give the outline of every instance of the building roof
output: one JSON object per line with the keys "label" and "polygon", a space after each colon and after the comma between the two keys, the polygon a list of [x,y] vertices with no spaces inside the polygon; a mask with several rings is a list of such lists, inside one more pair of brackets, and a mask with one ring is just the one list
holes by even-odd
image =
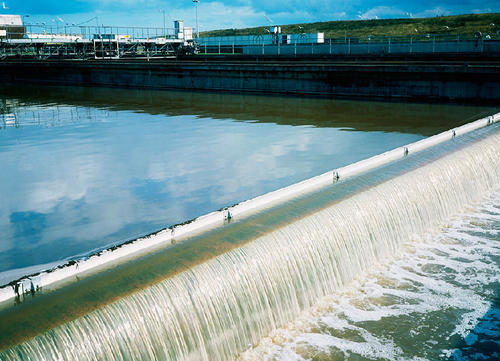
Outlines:
{"label": "building roof", "polygon": [[22,26],[22,20],[20,15],[8,15],[0,14],[0,25],[20,26]]}

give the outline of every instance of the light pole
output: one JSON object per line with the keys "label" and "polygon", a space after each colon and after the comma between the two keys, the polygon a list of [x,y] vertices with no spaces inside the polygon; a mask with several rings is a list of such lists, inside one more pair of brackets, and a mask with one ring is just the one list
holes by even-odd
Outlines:
{"label": "light pole", "polygon": [[199,38],[199,34],[198,19],[198,11],[197,11],[199,0],[192,0],[195,4],[196,20],[196,26],[197,38]]}
{"label": "light pole", "polygon": [[165,14],[165,10],[163,9],[159,9],[159,13],[160,11],[163,15],[163,35],[166,39],[166,25]]}
{"label": "light pole", "polygon": [[[59,32],[58,27],[59,26],[57,22],[56,23],[55,19],[51,19],[51,22],[55,24],[56,26],[56,35]],[[51,34],[54,34],[53,26],[51,24],[50,30]]]}
{"label": "light pole", "polygon": [[29,15],[22,15],[22,26],[24,27],[24,31],[25,33],[29,32],[26,30],[28,30],[26,25],[24,21],[24,18],[27,18],[31,16]]}

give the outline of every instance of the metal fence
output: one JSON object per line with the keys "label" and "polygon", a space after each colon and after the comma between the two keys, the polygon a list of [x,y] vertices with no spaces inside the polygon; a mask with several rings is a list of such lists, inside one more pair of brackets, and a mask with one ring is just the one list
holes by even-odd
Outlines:
{"label": "metal fence", "polygon": [[271,36],[267,35],[204,38],[196,39],[201,54],[229,54],[260,55],[329,55],[386,54],[437,53],[467,53],[500,52],[500,34],[479,34],[430,34],[410,36],[373,36],[332,38],[326,39],[322,42],[318,42],[316,37],[305,36],[301,38],[293,37],[285,43],[281,41],[273,43]]}
{"label": "metal fence", "polygon": [[[469,34],[433,34],[394,36],[350,36],[322,39],[321,33],[309,34],[273,35],[269,34],[226,37],[204,37],[196,39],[199,54],[229,54],[282,56],[316,55],[370,55],[428,53],[500,53],[500,34],[482,34],[477,32]],[[84,57],[89,53],[89,49],[53,49],[53,43],[76,43],[98,41],[101,53],[112,53],[119,57],[130,53],[141,56],[143,52],[146,57],[162,52],[162,56],[171,55],[174,51],[169,48],[167,53],[160,49],[123,49],[111,43],[116,40],[121,43],[148,42],[156,42],[156,48],[160,47],[167,42],[184,40],[178,38],[175,28],[137,27],[93,26],[28,24],[24,26],[0,28],[0,45],[0,59],[15,56],[33,55],[42,58],[56,54],[81,53],[78,57]],[[8,45],[11,39],[12,43],[35,42],[45,42],[50,49],[18,49]],[[91,49],[97,56],[96,49]],[[109,49],[102,49],[107,45]]]}
{"label": "metal fence", "polygon": [[0,37],[7,40],[24,38],[22,39],[49,39],[53,38],[66,39],[91,40],[97,37],[120,37],[123,39],[138,40],[163,38],[170,39],[175,39],[177,35],[174,28],[142,27],[127,27],[105,26],[83,26],[61,25],[27,24],[22,27],[4,27],[5,32],[5,36]]}
{"label": "metal fence", "polygon": [[97,26],[66,26],[31,24],[24,26],[6,26],[0,34],[0,60],[18,58],[31,58],[42,60],[51,58],[84,59],[94,58],[101,59],[138,58],[160,58],[176,56],[185,48],[191,48],[184,38],[184,33],[180,33],[173,28],[135,27]]}

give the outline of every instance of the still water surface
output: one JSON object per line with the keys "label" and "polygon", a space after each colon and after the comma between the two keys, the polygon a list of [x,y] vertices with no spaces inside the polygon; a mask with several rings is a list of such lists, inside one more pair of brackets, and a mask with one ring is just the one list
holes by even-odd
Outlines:
{"label": "still water surface", "polygon": [[476,106],[433,105],[238,95],[81,88],[3,86],[0,92],[0,200],[0,284],[29,272],[46,268],[46,264],[78,257],[195,217],[422,138],[492,113],[496,109]]}

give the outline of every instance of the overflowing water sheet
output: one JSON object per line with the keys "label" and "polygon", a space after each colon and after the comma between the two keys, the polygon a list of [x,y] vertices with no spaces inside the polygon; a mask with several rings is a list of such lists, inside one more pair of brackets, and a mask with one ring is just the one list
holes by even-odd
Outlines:
{"label": "overflowing water sheet", "polygon": [[[255,239],[148,287],[112,302],[30,338],[18,337],[22,342],[1,351],[0,358],[7,360],[67,359],[90,360],[229,360],[252,345],[265,343],[262,338],[296,319],[303,311],[316,307],[318,300],[337,292],[377,264],[391,261],[403,244],[434,229],[499,186],[500,166],[498,159],[500,133],[496,125],[477,139],[437,158],[430,158],[420,166],[360,190],[291,222],[269,231],[255,234]],[[380,338],[369,330],[363,331],[358,324],[352,329],[348,320],[338,317],[340,328],[359,334],[355,341],[363,337],[372,342],[361,344],[357,351],[363,357],[399,357],[399,346]],[[303,355],[292,345],[310,342],[318,350],[310,359],[332,345],[328,335],[319,333],[308,337],[287,340],[273,343],[285,350],[281,358]],[[399,267],[417,275],[409,281],[428,292],[426,298],[440,292],[449,292],[448,298],[471,295],[438,285],[441,281],[429,282],[411,270],[412,263]],[[487,309],[476,307],[465,323],[455,322],[457,338],[467,339],[467,331]],[[341,352],[353,345],[348,337],[338,342]],[[352,314],[362,321],[365,313],[353,310]],[[380,312],[374,311],[371,322],[381,318]],[[447,352],[452,355],[458,352],[451,348]],[[335,324],[335,313],[330,317]]]}
{"label": "overflowing water sheet", "polygon": [[304,311],[292,321],[259,341],[258,345],[239,355],[238,360],[343,360],[347,359],[366,360],[499,360],[500,354],[500,188],[477,204],[452,218],[434,231],[415,236],[403,244],[392,262],[385,264],[380,263],[335,293],[319,299],[314,306]]}

